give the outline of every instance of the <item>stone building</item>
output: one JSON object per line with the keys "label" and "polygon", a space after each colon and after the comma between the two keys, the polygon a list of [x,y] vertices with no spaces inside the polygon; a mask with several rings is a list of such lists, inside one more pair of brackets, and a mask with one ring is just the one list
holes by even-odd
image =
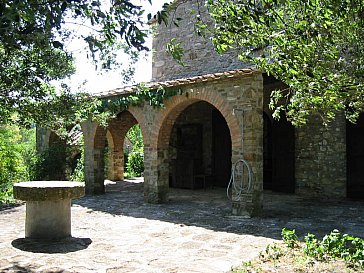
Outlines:
{"label": "stone building", "polygon": [[[282,83],[240,62],[234,52],[218,56],[210,42],[194,34],[194,22],[189,19],[192,10],[197,9],[197,0],[180,0],[175,16],[183,18],[179,27],[160,25],[153,42],[154,51],[152,81],[149,85],[152,90],[162,84],[166,91],[177,90],[176,95],[166,99],[164,108],[154,108],[146,104],[123,111],[105,129],[94,122],[88,122],[81,124],[85,141],[85,161],[86,189],[88,194],[99,194],[104,192],[104,148],[106,142],[110,152],[108,178],[112,180],[123,180],[123,143],[127,132],[134,124],[139,124],[143,133],[145,150],[144,195],[146,202],[156,203],[168,201],[169,187],[179,187],[193,189],[211,186],[228,187],[232,166],[241,159],[246,159],[252,172],[252,187],[248,192],[240,193],[233,191],[232,213],[239,215],[257,215],[263,206],[263,189],[298,194],[309,197],[328,198],[364,198],[364,178],[361,171],[364,161],[364,119],[360,119],[357,125],[351,125],[346,122],[344,116],[339,115],[336,120],[326,127],[321,124],[319,119],[313,118],[306,127],[295,128],[283,118],[278,121],[272,119],[271,112],[268,107],[270,91],[282,87]],[[180,66],[166,53],[165,46],[172,37],[181,42],[185,50],[184,66]],[[118,96],[128,92],[127,87],[102,93],[103,97]],[[46,146],[49,142],[49,133],[39,137]]]}

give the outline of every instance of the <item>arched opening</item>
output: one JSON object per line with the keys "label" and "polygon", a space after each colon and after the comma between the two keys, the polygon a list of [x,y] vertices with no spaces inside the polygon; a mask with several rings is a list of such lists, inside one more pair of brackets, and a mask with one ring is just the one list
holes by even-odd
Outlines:
{"label": "arched opening", "polygon": [[124,154],[124,177],[129,178],[139,177],[143,176],[144,168],[144,142],[142,133],[140,125],[136,124],[131,127],[127,132],[125,137],[123,146]]}
{"label": "arched opening", "polygon": [[[94,122],[90,122],[81,124],[85,137],[85,173],[86,191],[87,193],[98,194],[105,192],[105,179],[107,178],[113,181],[120,181],[124,179],[124,150],[123,146],[125,137],[129,129],[134,125],[138,123],[134,115],[127,111],[123,111],[117,115],[114,119],[110,120],[107,129]],[[105,164],[107,161],[107,169],[105,169]]]}
{"label": "arched opening", "polygon": [[175,188],[196,189],[214,187],[227,187],[230,178],[231,166],[232,146],[230,132],[228,125],[221,113],[215,107],[209,103],[204,101],[194,101],[180,110],[178,115],[174,119],[167,122],[172,126],[168,140],[168,148],[167,155],[169,159],[168,174],[169,186]]}
{"label": "arched opening", "polygon": [[82,144],[83,134],[80,125],[77,124],[72,127],[69,127],[66,135],[61,137],[54,132],[46,129],[37,131],[42,133],[42,135],[38,136],[40,142],[37,148],[40,159],[35,166],[34,173],[34,179],[41,180],[74,180],[74,174],[76,170],[78,162],[80,161],[82,149]]}
{"label": "arched opening", "polygon": [[[108,156],[104,157],[108,160],[108,164],[107,168],[108,172],[107,178],[113,181],[119,181],[124,179],[125,166],[125,162],[129,153],[134,152],[132,147],[128,141],[127,138],[128,131],[133,130],[138,123],[134,116],[128,111],[123,111],[117,115],[117,117],[110,122],[108,127],[107,140],[107,148]],[[143,142],[143,138],[139,129],[140,137],[139,141]],[[142,143],[138,145],[144,145]]]}
{"label": "arched opening", "polygon": [[359,118],[355,124],[348,122],[346,127],[347,149],[347,197],[357,199],[364,200],[364,174],[363,170],[364,164],[364,142],[363,138],[364,134],[364,114],[360,114]]}

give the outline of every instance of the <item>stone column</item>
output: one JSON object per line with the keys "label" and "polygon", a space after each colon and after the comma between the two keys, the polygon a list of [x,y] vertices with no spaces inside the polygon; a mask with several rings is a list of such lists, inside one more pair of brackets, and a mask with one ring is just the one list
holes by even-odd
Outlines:
{"label": "stone column", "polygon": [[36,127],[36,148],[38,153],[42,153],[43,152],[49,148],[49,140],[51,132],[51,130],[49,129],[38,127]]}
{"label": "stone column", "polygon": [[[263,206],[263,79],[261,74],[256,74],[247,81],[242,80],[241,86],[243,91],[242,101],[238,104],[234,110],[234,114],[239,121],[239,129],[241,136],[233,136],[233,143],[241,142],[241,145],[234,145],[235,148],[232,152],[232,162],[233,164],[238,160],[242,158],[247,161],[251,169],[253,177],[251,191],[242,193],[242,194],[234,192],[232,194],[232,214],[249,217],[261,214]],[[243,141],[240,137],[243,136]]]}
{"label": "stone column", "polygon": [[157,149],[145,146],[144,149],[144,198],[146,202],[151,203],[165,203],[168,199],[168,188],[169,190],[168,180],[164,179],[165,177],[162,180],[163,173],[160,168],[160,163],[158,159],[158,154]]}
{"label": "stone column", "polygon": [[99,126],[97,122],[86,121],[81,124],[82,129],[84,137],[85,160],[84,164],[85,180],[85,188],[87,194],[101,194],[105,192],[104,181],[104,148],[101,144],[95,145],[96,132],[97,132]]}
{"label": "stone column", "polygon": [[123,146],[125,137],[127,132],[131,126],[128,124],[126,124],[119,120],[114,120],[109,123],[109,135],[108,139],[109,147],[109,179],[115,181],[119,181],[124,179],[124,151]]}

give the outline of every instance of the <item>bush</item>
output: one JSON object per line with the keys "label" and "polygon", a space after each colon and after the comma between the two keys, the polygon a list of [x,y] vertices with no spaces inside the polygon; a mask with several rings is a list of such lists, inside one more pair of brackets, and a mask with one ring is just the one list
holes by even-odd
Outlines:
{"label": "bush", "polygon": [[141,130],[139,125],[135,125],[129,129],[128,134],[127,132],[127,137],[132,144],[132,151],[124,151],[124,162],[125,174],[124,172],[125,177],[129,177],[142,176],[144,169],[144,151],[143,138]]}
{"label": "bush", "polygon": [[35,129],[27,130],[21,130],[18,126],[0,126],[0,203],[9,203],[13,201],[12,192],[12,187],[13,183],[24,181],[31,179],[31,169],[30,165],[35,159]]}
{"label": "bush", "polygon": [[70,176],[70,180],[72,181],[85,182],[84,169],[84,151],[85,150],[81,149],[81,155],[79,159],[78,159],[75,167]]}
{"label": "bush", "polygon": [[33,175],[32,180],[57,180],[61,181],[63,180],[67,180],[67,168],[68,164],[67,159],[69,152],[69,148],[64,144],[53,144],[46,150],[37,156],[37,159],[33,168]]}
{"label": "bush", "polygon": [[144,170],[144,153],[142,152],[133,152],[129,154],[128,158],[127,169],[128,173],[132,176],[142,176],[142,174]]}

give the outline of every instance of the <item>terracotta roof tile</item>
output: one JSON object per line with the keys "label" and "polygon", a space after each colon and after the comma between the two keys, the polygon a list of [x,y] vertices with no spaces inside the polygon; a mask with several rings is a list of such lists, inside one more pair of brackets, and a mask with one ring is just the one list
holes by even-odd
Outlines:
{"label": "terracotta roof tile", "polygon": [[[244,69],[232,70],[231,71],[221,72],[210,74],[195,76],[187,78],[177,79],[167,81],[157,82],[150,82],[145,84],[147,88],[152,89],[156,89],[161,86],[166,87],[174,87],[184,85],[193,84],[201,82],[205,82],[217,80],[227,78],[242,77],[240,76],[250,75],[258,72],[258,70],[252,69],[248,69]],[[128,86],[107,91],[100,92],[94,94],[94,96],[101,97],[108,97],[125,94],[136,92],[138,85],[134,85],[132,86]]]}

